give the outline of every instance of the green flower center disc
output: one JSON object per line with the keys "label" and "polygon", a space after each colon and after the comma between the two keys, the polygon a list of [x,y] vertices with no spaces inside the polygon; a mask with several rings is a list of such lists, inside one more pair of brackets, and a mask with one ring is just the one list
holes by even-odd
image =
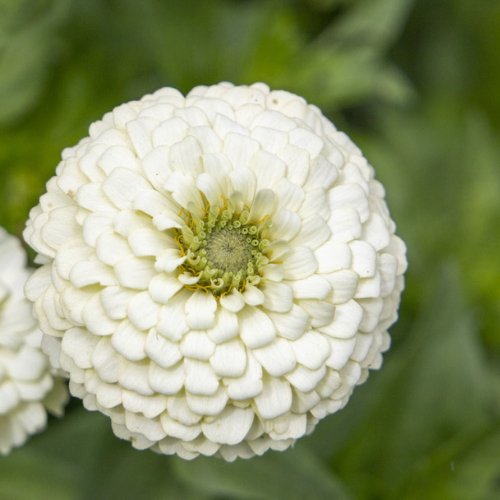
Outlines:
{"label": "green flower center disc", "polygon": [[265,238],[269,225],[267,220],[254,224],[248,223],[249,215],[249,210],[243,210],[238,214],[229,208],[221,209],[213,206],[202,219],[188,218],[186,222],[186,227],[178,231],[177,238],[182,253],[187,257],[180,270],[199,278],[195,284],[185,286],[192,289],[201,288],[211,291],[216,296],[228,293],[235,289],[243,292],[247,284],[256,285],[261,281],[262,269],[269,261],[266,255],[270,242]]}

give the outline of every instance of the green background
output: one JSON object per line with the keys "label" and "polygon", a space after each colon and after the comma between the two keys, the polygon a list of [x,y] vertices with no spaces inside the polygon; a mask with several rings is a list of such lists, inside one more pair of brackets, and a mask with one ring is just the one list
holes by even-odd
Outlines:
{"label": "green background", "polygon": [[355,392],[347,408],[320,423],[315,432],[288,451],[231,464],[215,459],[198,459],[192,462],[137,451],[113,436],[107,418],[82,410],[80,401],[72,401],[63,420],[51,419],[48,430],[0,462],[0,500],[140,499],[500,499],[500,331],[500,145],[500,2],[493,0],[173,0],[0,0],[0,224],[20,237],[26,219],[58,162],[60,151],[85,135],[89,124],[116,105],[166,85],[187,91],[193,86],[227,80],[242,84],[260,81],[301,94],[317,105],[361,146],[386,187],[388,203],[409,250],[409,269],[399,322],[392,328],[393,346],[385,358],[384,367]]}

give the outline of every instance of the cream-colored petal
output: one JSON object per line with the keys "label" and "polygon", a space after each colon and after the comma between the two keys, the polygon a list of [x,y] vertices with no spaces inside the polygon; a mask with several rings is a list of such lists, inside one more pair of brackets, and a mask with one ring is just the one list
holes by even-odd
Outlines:
{"label": "cream-colored petal", "polygon": [[251,349],[262,347],[268,344],[275,338],[276,332],[274,325],[268,316],[261,310],[255,307],[247,306],[239,313],[238,317],[240,330],[240,336],[244,343]]}
{"label": "cream-colored petal", "polygon": [[214,297],[211,293],[203,291],[199,289],[194,292],[188,299],[185,304],[186,320],[188,325],[192,328],[200,330],[210,328],[214,325],[215,319],[215,314],[217,307],[217,303]]}

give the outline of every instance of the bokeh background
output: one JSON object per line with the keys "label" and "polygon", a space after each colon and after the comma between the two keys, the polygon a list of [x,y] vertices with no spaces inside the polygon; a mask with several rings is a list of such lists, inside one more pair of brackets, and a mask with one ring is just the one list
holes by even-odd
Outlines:
{"label": "bokeh background", "polygon": [[0,0],[0,224],[20,237],[30,207],[35,204],[59,159],[60,151],[84,136],[90,123],[115,106],[166,85],[187,91],[193,86],[227,80],[242,84],[259,81],[300,94],[317,105],[361,146],[387,190],[387,198],[399,232],[408,244],[410,266],[398,324],[392,328],[393,344],[382,369],[356,390],[347,408],[324,420],[313,434],[285,453],[270,453],[260,458],[228,464],[216,459],[198,459],[193,462],[136,451],[113,436],[107,418],[83,410],[80,401],[72,401],[63,420],[50,420],[48,430],[0,462],[0,500],[325,499],[373,499],[480,500],[500,498],[500,42],[500,1],[487,0]]}

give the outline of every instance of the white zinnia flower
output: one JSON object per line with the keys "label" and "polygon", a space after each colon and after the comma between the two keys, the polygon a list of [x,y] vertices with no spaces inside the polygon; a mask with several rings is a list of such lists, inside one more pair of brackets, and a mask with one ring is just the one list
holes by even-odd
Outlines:
{"label": "white zinnia flower", "polygon": [[365,380],[369,368],[378,368],[390,343],[387,328],[395,321],[406,264],[404,243],[394,235],[395,226],[385,205],[383,189],[360,150],[313,106],[287,91],[270,91],[266,85],[238,86],[224,83],[208,87],[195,87],[185,98],[176,89],[164,88],[137,101],[119,106],[90,127],[90,136],[63,152],[63,158],[39,203],[32,211],[24,236],[38,253],[41,266],[30,280],[27,291],[45,334],[44,348],[69,373],[71,393],[82,398],[86,407],[110,416],[115,434],[133,442],[134,446],[187,457],[218,454],[227,460],[261,454],[270,448],[282,450],[313,429],[319,419],[344,407],[355,385]]}
{"label": "white zinnia flower", "polygon": [[41,350],[40,343],[42,335],[31,312],[31,304],[25,299],[23,289],[30,272],[26,267],[26,255],[17,239],[7,234],[4,229],[0,227],[0,454],[8,454],[13,447],[21,446],[30,435],[45,427],[47,419],[47,411],[60,415],[67,398],[67,391],[61,380],[52,376],[48,360]]}

